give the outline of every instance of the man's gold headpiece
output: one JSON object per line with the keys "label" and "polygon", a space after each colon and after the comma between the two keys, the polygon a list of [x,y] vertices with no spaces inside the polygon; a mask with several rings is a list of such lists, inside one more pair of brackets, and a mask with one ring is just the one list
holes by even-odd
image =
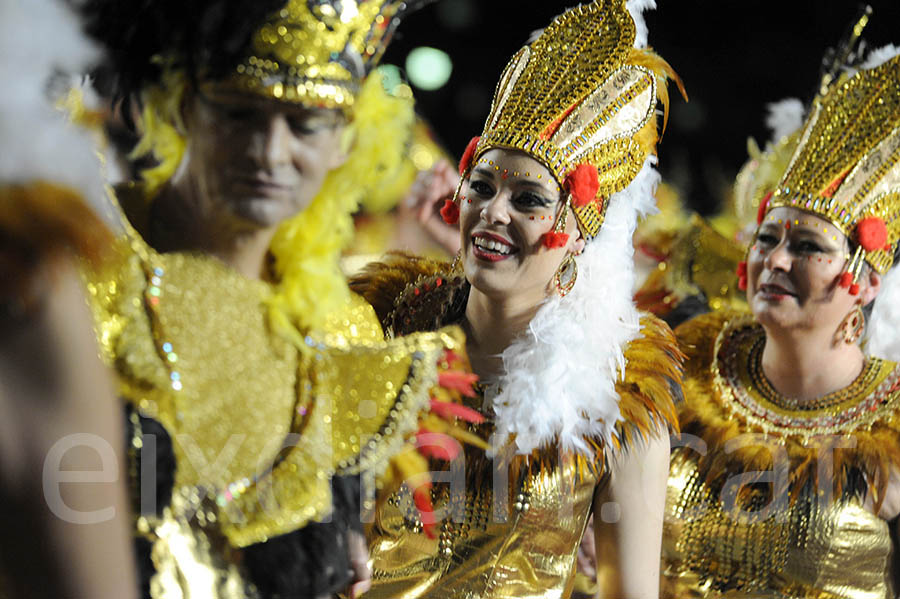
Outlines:
{"label": "man's gold headpiece", "polygon": [[[666,77],[675,75],[662,59],[649,51],[634,49],[635,24],[625,5],[625,0],[596,0],[588,4],[573,8],[555,19],[533,43],[522,48],[507,65],[495,92],[492,108],[481,136],[471,143],[461,164],[461,172],[464,176],[482,154],[495,147],[523,151],[545,165],[568,195],[565,205],[574,208],[579,228],[587,240],[599,234],[610,196],[628,186],[642,168],[647,156],[654,153],[658,135],[655,115],[658,98],[667,108]],[[555,229],[556,239],[545,240],[545,245],[564,244],[560,226],[566,211],[562,209]]]}
{"label": "man's gold headpiece", "polygon": [[847,288],[854,284],[864,260],[882,275],[892,266],[894,252],[900,239],[900,57],[895,57],[877,67],[861,70],[838,81],[824,95],[814,101],[789,164],[777,187],[763,208],[766,212],[781,206],[795,207],[826,219],[858,246],[841,283]]}
{"label": "man's gold headpiece", "polygon": [[273,14],[253,35],[248,54],[226,81],[238,89],[281,100],[329,108],[351,109],[363,79],[379,61],[403,13],[424,2],[413,0],[290,0],[285,7]]}

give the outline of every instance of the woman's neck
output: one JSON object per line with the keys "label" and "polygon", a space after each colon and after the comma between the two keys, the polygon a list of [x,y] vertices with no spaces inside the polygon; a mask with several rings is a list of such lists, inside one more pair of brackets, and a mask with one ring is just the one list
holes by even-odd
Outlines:
{"label": "woman's neck", "polygon": [[157,197],[151,210],[149,229],[150,241],[159,252],[187,251],[205,253],[218,259],[249,279],[263,279],[267,271],[268,249],[276,228],[265,229],[241,228],[202,207],[207,205],[198,194],[200,193],[187,177],[178,177],[166,186]]}
{"label": "woman's neck", "polygon": [[472,286],[466,307],[464,327],[467,339],[467,351],[474,371],[485,382],[495,381],[501,377],[503,373],[501,354],[513,341],[527,330],[529,324],[539,309],[543,298],[529,298],[518,296],[513,296],[499,300],[488,297]]}
{"label": "woman's neck", "polygon": [[762,356],[762,370],[775,389],[783,395],[801,401],[810,401],[822,396],[847,387],[858,377],[864,365],[865,357],[858,345],[845,343],[841,340],[836,342],[833,335],[826,332],[790,332],[777,334],[767,330],[765,347]]}

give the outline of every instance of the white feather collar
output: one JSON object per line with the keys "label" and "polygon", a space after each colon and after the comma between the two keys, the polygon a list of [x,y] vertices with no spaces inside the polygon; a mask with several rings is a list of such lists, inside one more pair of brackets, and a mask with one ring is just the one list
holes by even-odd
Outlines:
{"label": "white feather collar", "polygon": [[655,211],[654,191],[660,176],[653,167],[657,158],[649,156],[638,175],[626,189],[613,195],[600,234],[588,244],[582,255],[577,258],[578,278],[572,291],[564,298],[552,297],[544,303],[530,324],[527,332],[502,353],[505,374],[486,398],[494,412],[497,435],[496,446],[501,448],[511,435],[515,435],[516,454],[525,455],[556,443],[564,450],[592,456],[584,437],[598,438],[609,444],[615,433],[615,423],[621,419],[615,383],[624,375],[625,363],[624,351],[628,343],[640,335],[640,315],[632,300],[634,278],[632,237],[639,218]]}

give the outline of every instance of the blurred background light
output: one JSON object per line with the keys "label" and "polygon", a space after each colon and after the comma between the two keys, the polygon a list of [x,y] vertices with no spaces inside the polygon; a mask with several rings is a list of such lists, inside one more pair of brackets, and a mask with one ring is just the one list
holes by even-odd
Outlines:
{"label": "blurred background light", "polygon": [[414,49],[408,54],[405,64],[406,71],[409,81],[417,88],[428,91],[436,90],[446,85],[450,78],[453,68],[452,62],[448,54],[436,48],[422,46]]}

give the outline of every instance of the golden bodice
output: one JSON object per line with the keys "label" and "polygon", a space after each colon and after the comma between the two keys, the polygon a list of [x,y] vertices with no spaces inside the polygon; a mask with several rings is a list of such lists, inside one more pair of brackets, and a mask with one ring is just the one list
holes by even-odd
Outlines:
{"label": "golden bodice", "polygon": [[676,598],[749,596],[764,598],[813,597],[820,599],[893,599],[888,572],[892,546],[887,522],[871,513],[858,498],[817,503],[815,494],[806,493],[769,517],[756,520],[723,509],[721,487],[705,484],[691,450],[680,449],[673,452],[668,483],[663,548],[663,596]]}
{"label": "golden bodice", "polygon": [[503,479],[495,484],[491,474],[510,470],[493,468],[495,463],[469,453],[466,463],[476,471],[467,473],[466,487],[457,494],[442,485],[435,505],[446,510],[438,538],[432,540],[423,535],[407,494],[397,493],[379,510],[371,534],[370,556],[374,567],[374,588],[365,595],[366,599],[436,597],[451,599],[512,598],[565,598],[571,589],[576,551],[585,529],[598,479],[587,471],[583,477],[577,477],[575,461],[564,464],[554,463],[520,474],[517,481],[508,486]]}
{"label": "golden bodice", "polygon": [[[686,446],[673,449],[668,483],[662,559],[662,597],[719,597],[887,599],[893,597],[890,569],[892,544],[888,523],[873,513],[870,500],[883,495],[885,480],[900,453],[900,436],[895,428],[900,401],[898,365],[870,358],[860,377],[847,389],[820,399],[813,407],[802,407],[777,399],[754,365],[764,333],[747,315],[728,313],[702,316],[676,330],[689,358],[685,383],[686,401],[680,415],[682,431],[706,444],[705,451]],[[739,435],[758,435],[746,443],[739,443]],[[771,488],[784,489],[772,495]]]}

